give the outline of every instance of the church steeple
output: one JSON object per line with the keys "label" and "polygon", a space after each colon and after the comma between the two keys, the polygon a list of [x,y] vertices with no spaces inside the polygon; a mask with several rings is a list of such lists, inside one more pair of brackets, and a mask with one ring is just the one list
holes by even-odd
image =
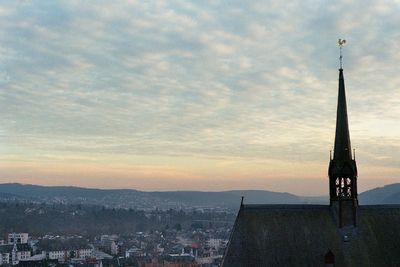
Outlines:
{"label": "church steeple", "polygon": [[329,169],[330,203],[338,222],[339,227],[347,226],[351,225],[356,227],[356,209],[358,205],[357,192],[357,168],[355,160],[352,156],[348,120],[345,87],[342,64],[342,47],[346,41],[339,39],[340,53],[340,62],[339,77],[338,96],[334,152],[333,158],[330,159]]}
{"label": "church steeple", "polygon": [[345,87],[343,74],[343,70],[341,67],[339,70],[339,78],[338,99],[337,108],[336,129],[334,151],[334,159],[338,161],[347,161],[352,159],[351,151],[351,147],[349,129],[348,123],[347,108],[345,91]]}

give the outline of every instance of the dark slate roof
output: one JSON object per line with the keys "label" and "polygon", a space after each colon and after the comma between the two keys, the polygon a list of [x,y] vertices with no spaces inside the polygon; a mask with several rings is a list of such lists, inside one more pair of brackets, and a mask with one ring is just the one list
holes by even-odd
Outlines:
{"label": "dark slate roof", "polygon": [[88,244],[87,240],[86,240],[82,238],[72,238],[70,239],[43,239],[38,242],[38,247],[40,250],[49,251],[53,251],[72,250],[85,249],[89,249],[90,247]]}
{"label": "dark slate roof", "polygon": [[400,206],[361,206],[358,210],[358,227],[339,229],[334,220],[329,206],[319,205],[243,205],[239,211],[223,262],[223,266],[235,267],[236,266],[324,266],[325,255],[330,249],[335,256],[336,266],[400,266]]}
{"label": "dark slate roof", "polygon": [[[13,249],[14,245],[15,244],[6,244],[4,245],[0,245],[0,253],[11,253]],[[17,251],[30,251],[30,246],[28,244],[24,243],[25,244],[16,244],[17,248]]]}

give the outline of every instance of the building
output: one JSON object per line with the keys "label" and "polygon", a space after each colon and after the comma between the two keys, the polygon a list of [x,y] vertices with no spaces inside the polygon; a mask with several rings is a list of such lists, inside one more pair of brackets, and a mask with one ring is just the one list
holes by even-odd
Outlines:
{"label": "building", "polygon": [[99,248],[100,248],[106,252],[111,254],[112,255],[117,255],[119,252],[119,247],[117,243],[118,237],[117,235],[102,235],[100,239],[100,243]]}
{"label": "building", "polygon": [[23,244],[28,243],[28,237],[29,237],[28,233],[11,233],[9,234],[8,235],[8,244],[12,244],[16,243],[19,244]]}
{"label": "building", "polygon": [[135,257],[141,257],[146,255],[146,254],[142,249],[135,247],[133,247],[125,251],[125,256],[126,258]]}
{"label": "building", "polygon": [[46,255],[47,258],[51,260],[65,261],[66,260],[72,258],[84,259],[91,258],[93,255],[93,249],[89,247],[76,248],[72,248],[67,247],[57,250],[43,251],[42,254]]}
{"label": "building", "polygon": [[25,244],[12,244],[0,245],[0,265],[7,264],[16,265],[22,260],[23,260],[27,259],[31,257],[31,253],[30,248],[28,244],[24,243]]}
{"label": "building", "polygon": [[93,249],[90,247],[84,247],[86,248],[81,248],[76,250],[75,253],[76,251],[76,257],[81,259],[85,259],[90,258],[93,256]]}
{"label": "building", "polygon": [[[28,258],[21,260],[18,265],[20,267],[35,267],[50,266],[48,265],[52,262],[48,260],[47,261],[45,255],[41,254],[37,254]],[[53,261],[54,264],[58,263],[56,262],[58,261]]]}
{"label": "building", "polygon": [[87,259],[93,257],[93,249],[88,243],[87,245],[87,240],[80,238],[73,238],[67,239],[58,238],[54,239],[42,239],[39,241],[37,250],[49,260],[56,260],[59,262],[64,262],[71,259]]}
{"label": "building", "polygon": [[359,266],[400,266],[400,206],[381,205],[371,206],[360,206],[357,197],[357,167],[355,157],[351,149],[346,100],[343,69],[340,65],[339,75],[338,98],[334,152],[330,160],[328,169],[330,205],[245,205],[242,201],[222,264],[226,267],[245,266]]}
{"label": "building", "polygon": [[60,261],[62,261],[66,260],[69,256],[69,251],[67,250],[54,250],[52,251],[44,252],[46,251],[41,252],[49,259],[52,260],[56,259]]}
{"label": "building", "polygon": [[206,241],[206,245],[210,248],[216,249],[217,250],[222,246],[226,244],[226,241],[219,238],[210,238]]}

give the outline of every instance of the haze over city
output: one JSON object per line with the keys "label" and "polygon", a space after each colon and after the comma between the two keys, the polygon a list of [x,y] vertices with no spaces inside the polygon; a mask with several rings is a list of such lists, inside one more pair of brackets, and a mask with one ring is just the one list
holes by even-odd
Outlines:
{"label": "haze over city", "polygon": [[348,111],[352,145],[356,150],[359,191],[400,181],[400,111],[399,44],[400,4],[396,1],[304,1],[283,3],[279,1],[258,2],[232,1],[120,1],[116,2],[48,1],[12,1],[0,3],[0,183],[16,182],[46,185],[67,185],[102,188],[132,188],[144,190],[195,190],[260,189],[290,192],[303,195],[327,195],[329,152],[333,147],[336,113],[339,59],[338,38],[345,38],[348,42],[343,49]]}

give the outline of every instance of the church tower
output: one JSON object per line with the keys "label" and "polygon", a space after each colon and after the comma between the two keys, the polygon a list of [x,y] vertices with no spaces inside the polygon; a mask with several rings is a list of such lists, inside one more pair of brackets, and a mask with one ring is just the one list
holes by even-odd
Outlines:
{"label": "church tower", "polygon": [[339,227],[352,226],[356,227],[357,223],[357,209],[358,205],[357,190],[357,168],[355,159],[351,149],[348,121],[346,100],[344,78],[342,64],[342,47],[346,41],[339,39],[340,53],[340,61],[339,78],[338,95],[336,129],[333,156],[331,154],[328,173],[329,177],[330,205],[336,218]]}

